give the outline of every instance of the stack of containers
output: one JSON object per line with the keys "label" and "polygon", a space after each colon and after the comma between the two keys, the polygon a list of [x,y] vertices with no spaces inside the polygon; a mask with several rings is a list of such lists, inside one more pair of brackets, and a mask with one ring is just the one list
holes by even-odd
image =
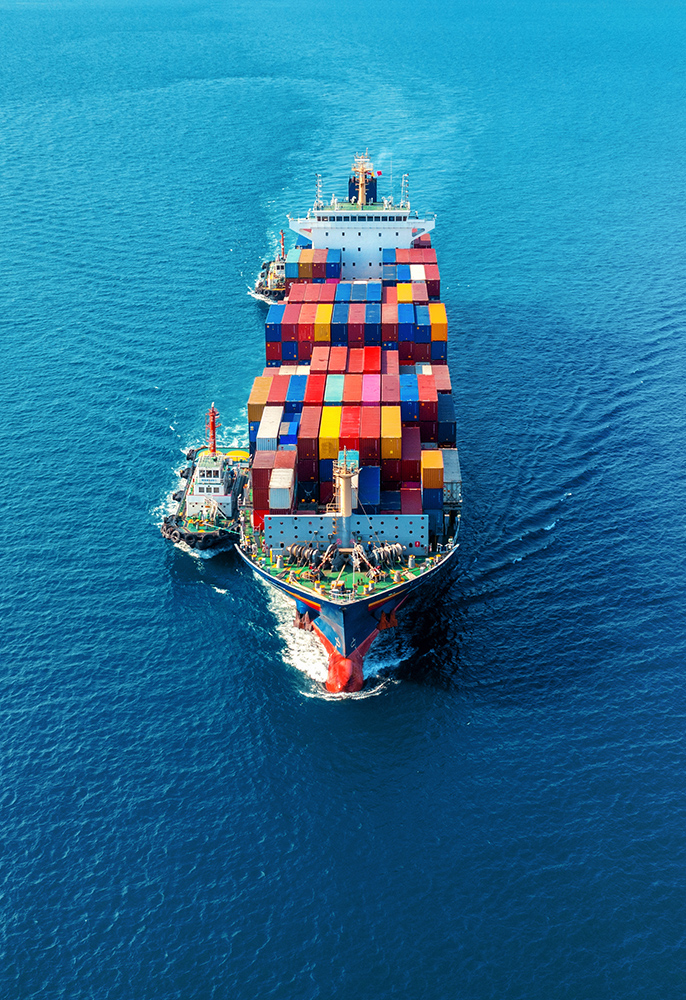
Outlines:
{"label": "stack of containers", "polygon": [[266,369],[253,385],[248,404],[250,450],[253,457],[253,518],[258,527],[266,514],[294,511],[296,503],[326,505],[333,496],[333,464],[343,450],[359,455],[358,512],[428,513],[434,520],[442,515],[443,498],[459,491],[459,463],[445,479],[443,459],[455,455],[456,424],[447,359],[447,313],[440,297],[440,275],[428,235],[413,242],[413,247],[383,250],[382,281],[340,281],[341,253],[304,246],[289,252],[286,262],[288,300],[270,306],[265,325]]}
{"label": "stack of containers", "polygon": [[[429,300],[426,282],[409,280],[414,267],[416,277],[426,270],[425,265],[402,264],[396,266],[407,270],[406,280],[390,287],[377,280],[369,281],[341,282],[336,285],[317,285],[300,281],[292,285],[286,302],[270,306],[265,326],[267,365],[271,367],[291,363],[307,363],[311,359],[314,344],[327,344],[355,349],[375,345],[387,351],[399,350],[401,363],[406,365],[421,362],[439,364],[447,362],[447,318],[444,303]],[[301,253],[313,256],[312,265],[315,269],[314,256],[320,252],[304,248]],[[407,249],[406,254],[421,252]]]}

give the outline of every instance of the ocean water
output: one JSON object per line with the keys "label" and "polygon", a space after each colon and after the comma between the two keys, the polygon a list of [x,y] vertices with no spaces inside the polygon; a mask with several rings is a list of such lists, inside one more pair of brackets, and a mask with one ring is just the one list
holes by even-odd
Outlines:
{"label": "ocean water", "polygon": [[[30,0],[0,3],[0,388],[5,482],[0,713],[0,996],[9,1000],[145,1000],[391,998],[491,1000],[670,1000],[686,993],[685,516],[686,235],[685,16],[683,3],[629,0],[420,3],[221,3]],[[203,560],[165,544],[157,529],[187,448],[201,442],[209,403],[220,410],[222,442],[242,442],[249,385],[262,366],[264,308],[246,293],[286,218],[310,207],[318,172],[326,195],[343,191],[353,153],[367,149],[395,197],[407,171],[413,207],[439,213],[435,237],[451,324],[450,354],[466,490],[459,566],[436,592],[421,596],[369,653],[367,691],[357,697],[324,697],[322,651],[289,627],[290,612],[229,554]]]}

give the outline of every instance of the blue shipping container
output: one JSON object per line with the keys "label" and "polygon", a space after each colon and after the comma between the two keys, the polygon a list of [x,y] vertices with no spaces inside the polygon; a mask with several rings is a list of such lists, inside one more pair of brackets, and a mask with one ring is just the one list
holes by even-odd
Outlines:
{"label": "blue shipping container", "polygon": [[411,281],[411,272],[409,264],[398,264],[396,269],[397,279],[398,282],[406,283]]}
{"label": "blue shipping container", "polygon": [[447,342],[443,341],[431,341],[431,357],[432,361],[443,362],[447,361]]}
{"label": "blue shipping container", "polygon": [[384,285],[395,285],[397,280],[396,269],[396,265],[384,264],[382,267],[382,280]]}
{"label": "blue shipping container", "polygon": [[414,341],[415,331],[415,314],[414,305],[409,303],[398,303],[398,339],[401,341]]}
{"label": "blue shipping container", "polygon": [[281,347],[282,361],[297,361],[298,351],[298,341],[282,341]]}
{"label": "blue shipping container", "polygon": [[396,260],[396,248],[388,248],[382,250],[382,264],[395,264]]}
{"label": "blue shipping container", "polygon": [[352,285],[350,282],[341,282],[336,286],[335,301],[337,303],[349,302],[351,297]]}
{"label": "blue shipping container", "polygon": [[422,490],[422,502],[424,510],[441,510],[443,507],[443,489],[425,489]]}
{"label": "blue shipping container", "polygon": [[362,281],[360,282],[355,282],[352,286],[351,302],[367,302],[367,282]]}
{"label": "blue shipping container", "polygon": [[378,280],[372,280],[367,283],[367,302],[375,302],[380,304],[382,300],[382,282]]}
{"label": "blue shipping container", "polygon": [[415,342],[427,344],[431,342],[431,323],[428,305],[415,305],[416,321]]}
{"label": "blue shipping container", "polygon": [[377,466],[364,466],[359,469],[358,486],[358,502],[366,507],[371,504],[378,505],[380,502],[381,480],[381,469]]}
{"label": "blue shipping container", "polygon": [[307,381],[307,375],[294,375],[290,378],[284,410],[286,414],[294,414],[298,413],[302,410]]}

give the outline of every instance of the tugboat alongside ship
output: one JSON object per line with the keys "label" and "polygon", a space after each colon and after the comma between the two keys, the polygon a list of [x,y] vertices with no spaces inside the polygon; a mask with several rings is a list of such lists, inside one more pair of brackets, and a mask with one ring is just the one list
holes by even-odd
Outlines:
{"label": "tugboat alongside ship", "polygon": [[[461,505],[461,476],[456,441],[456,423],[447,358],[447,315],[440,297],[440,276],[430,238],[436,218],[411,213],[406,176],[399,206],[390,198],[377,200],[377,175],[367,155],[355,157],[346,199],[323,204],[319,182],[314,208],[301,218],[288,219],[301,244],[286,255],[282,236],[280,262],[283,266],[283,295],[275,288],[265,326],[266,368],[255,380],[248,403],[249,453],[217,452],[215,405],[208,414],[208,446],[190,455],[178,511],[161,526],[166,537],[200,547],[235,545],[239,556],[259,578],[295,602],[295,626],[316,633],[330,656],[326,687],[331,692],[356,691],[364,685],[363,659],[378,633],[397,625],[396,613],[409,596],[456,561]],[[269,286],[270,264],[256,288]]]}

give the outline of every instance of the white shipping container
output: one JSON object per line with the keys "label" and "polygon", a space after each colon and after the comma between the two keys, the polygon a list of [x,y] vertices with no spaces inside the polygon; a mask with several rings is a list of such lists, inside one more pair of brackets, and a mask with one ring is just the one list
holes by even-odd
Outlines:
{"label": "white shipping container", "polygon": [[425,268],[423,264],[411,264],[410,269],[411,281],[416,282],[422,282],[426,280],[425,273]]}
{"label": "white shipping container", "polygon": [[275,469],[271,472],[269,491],[269,505],[271,510],[279,510],[290,509],[293,505],[295,486],[295,474],[293,469]]}
{"label": "white shipping container", "polygon": [[257,435],[256,444],[257,450],[266,451],[277,451],[278,437],[283,415],[283,406],[266,406],[264,409]]}

